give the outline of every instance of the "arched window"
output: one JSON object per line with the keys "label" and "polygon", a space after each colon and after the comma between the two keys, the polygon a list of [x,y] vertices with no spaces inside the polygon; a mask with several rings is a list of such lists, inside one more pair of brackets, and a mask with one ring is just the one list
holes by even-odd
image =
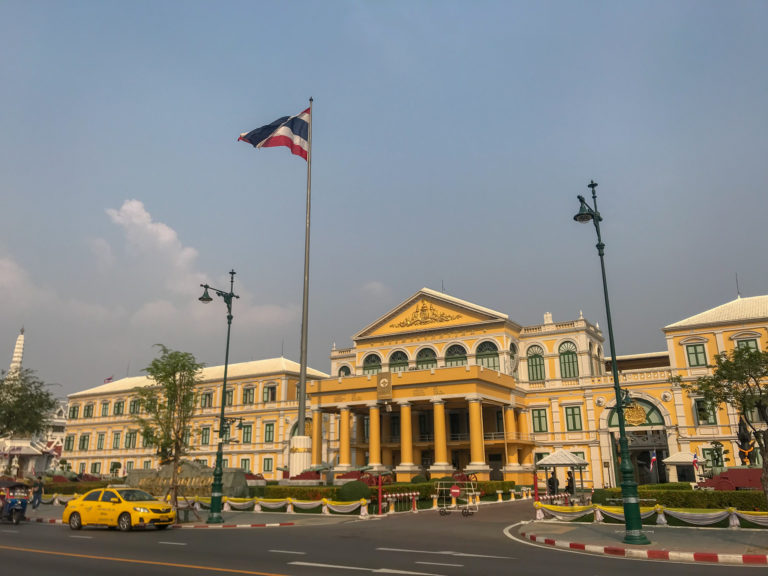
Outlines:
{"label": "arched window", "polygon": [[406,354],[402,351],[396,351],[389,357],[389,370],[392,372],[400,372],[408,370],[408,359]]}
{"label": "arched window", "polygon": [[512,343],[510,345],[510,372],[513,376],[517,376],[518,362],[519,362],[518,351],[516,344]]}
{"label": "arched window", "polygon": [[[641,423],[636,422],[633,424],[629,424],[629,426],[657,426],[664,425],[664,419],[658,408],[648,401],[641,399],[632,399],[632,406],[639,415],[640,411],[635,407],[639,407],[645,414],[645,421]],[[613,407],[608,417],[608,427],[613,428],[618,428],[619,424],[618,415]],[[626,416],[627,407],[624,410]]]}
{"label": "arched window", "polygon": [[462,345],[454,344],[447,349],[445,356],[445,363],[447,367],[456,366],[462,366],[467,365],[467,357],[466,350]]}
{"label": "arched window", "polygon": [[437,366],[436,354],[433,349],[426,348],[419,351],[417,355],[416,360],[417,369],[427,369],[436,368]]}
{"label": "arched window", "polygon": [[478,346],[476,353],[477,364],[484,367],[499,371],[499,358],[497,346],[492,342],[485,341]]}
{"label": "arched window", "polygon": [[350,376],[351,372],[350,368],[347,366],[343,366],[338,370],[338,375],[339,377],[343,377]]}
{"label": "arched window", "polygon": [[576,345],[570,341],[566,341],[560,345],[559,349],[560,361],[561,378],[568,379],[578,378],[578,361]]}
{"label": "arched window", "polygon": [[539,346],[531,346],[527,352],[528,378],[529,381],[541,381],[545,380],[545,373],[543,353],[543,349]]}
{"label": "arched window", "polygon": [[596,359],[594,353],[593,342],[589,342],[589,353],[590,375],[595,376],[595,371]]}
{"label": "arched window", "polygon": [[370,354],[366,356],[363,362],[363,372],[365,375],[372,374],[376,374],[381,372],[381,358],[376,354]]}

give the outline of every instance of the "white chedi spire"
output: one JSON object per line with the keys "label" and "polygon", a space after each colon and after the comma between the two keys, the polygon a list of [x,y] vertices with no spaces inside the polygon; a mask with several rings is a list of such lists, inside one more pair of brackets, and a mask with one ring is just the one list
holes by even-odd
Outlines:
{"label": "white chedi spire", "polygon": [[23,357],[24,339],[24,328],[22,327],[19,335],[16,342],[9,370],[9,373],[13,372],[17,372],[21,370]]}

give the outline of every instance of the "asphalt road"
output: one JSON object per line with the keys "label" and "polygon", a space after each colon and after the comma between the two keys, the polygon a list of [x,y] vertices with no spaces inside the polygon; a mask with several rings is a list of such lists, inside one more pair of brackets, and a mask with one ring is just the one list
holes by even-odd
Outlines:
{"label": "asphalt road", "polygon": [[17,526],[0,524],[0,560],[4,573],[31,576],[59,574],[89,576],[153,575],[189,576],[223,574],[303,576],[309,575],[332,576],[339,574],[462,575],[568,576],[572,575],[605,576],[647,576],[650,570],[657,576],[717,575],[754,568],[727,566],[652,562],[590,555],[533,546],[510,538],[511,526],[531,517],[530,503],[524,501],[483,507],[472,517],[464,517],[456,512],[446,517],[430,511],[369,520],[352,519],[338,524],[242,529],[204,529],[136,530],[128,533],[99,529],[87,529],[75,532],[64,526],[28,523]]}

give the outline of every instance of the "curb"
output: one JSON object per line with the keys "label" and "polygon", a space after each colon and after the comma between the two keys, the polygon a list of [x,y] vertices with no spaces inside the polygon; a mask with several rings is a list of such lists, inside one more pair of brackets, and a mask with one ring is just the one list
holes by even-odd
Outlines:
{"label": "curb", "polygon": [[[172,524],[173,529],[221,529],[226,528],[230,529],[241,528],[255,528],[272,527],[295,526],[294,522],[285,522],[283,523],[270,523],[248,524],[216,524],[212,525],[206,524]],[[25,518],[27,522],[41,523],[59,525],[67,525],[60,519],[30,518]]]}
{"label": "curb", "polygon": [[722,554],[707,552],[680,552],[664,550],[651,550],[610,546],[590,545],[547,538],[524,532],[520,532],[520,536],[533,542],[567,550],[574,550],[589,553],[637,559],[658,560],[673,562],[691,562],[745,565],[768,565],[768,555],[756,554]]}

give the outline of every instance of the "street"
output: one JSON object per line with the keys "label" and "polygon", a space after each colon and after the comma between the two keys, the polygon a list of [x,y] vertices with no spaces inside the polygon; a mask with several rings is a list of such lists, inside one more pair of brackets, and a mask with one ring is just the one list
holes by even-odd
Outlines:
{"label": "street", "polygon": [[598,576],[612,574],[619,569],[627,576],[647,576],[648,571],[678,576],[732,573],[735,567],[653,562],[596,556],[539,547],[517,541],[505,534],[505,529],[532,516],[530,502],[522,501],[482,507],[471,518],[455,513],[443,517],[432,511],[363,520],[352,518],[347,522],[336,524],[243,529],[205,529],[137,530],[126,533],[102,529],[87,529],[75,532],[64,526],[27,523],[18,526],[0,525],[0,554],[6,567],[14,566],[26,576],[55,574],[134,575],[138,570],[147,575],[237,574],[302,576],[350,573],[378,573],[451,576],[467,574],[476,575],[559,575],[571,573]]}

